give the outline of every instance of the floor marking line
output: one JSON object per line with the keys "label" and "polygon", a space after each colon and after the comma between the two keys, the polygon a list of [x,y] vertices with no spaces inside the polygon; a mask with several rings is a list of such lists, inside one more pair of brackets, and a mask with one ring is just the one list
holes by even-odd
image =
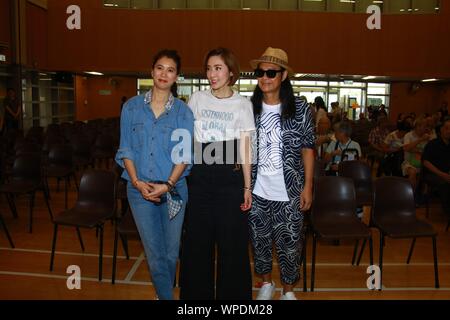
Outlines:
{"label": "floor marking line", "polygon": [[143,251],[136,261],[133,265],[125,278],[125,281],[131,281],[131,280],[138,269],[143,261],[145,260],[145,255]]}

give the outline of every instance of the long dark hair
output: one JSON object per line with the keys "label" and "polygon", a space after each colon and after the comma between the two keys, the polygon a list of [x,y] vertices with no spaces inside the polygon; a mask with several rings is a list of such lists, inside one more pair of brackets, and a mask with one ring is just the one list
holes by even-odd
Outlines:
{"label": "long dark hair", "polygon": [[[288,76],[281,84],[280,93],[279,93],[281,104],[281,118],[286,119],[291,118],[295,116],[296,108],[294,92],[290,81]],[[257,84],[250,102],[254,103],[253,104],[254,114],[257,115],[261,114],[263,98],[264,96],[262,91]]]}
{"label": "long dark hair", "polygon": [[[168,49],[163,49],[158,52],[153,58],[152,66],[152,70],[154,68],[158,60],[164,57],[171,59],[175,62],[176,66],[176,71],[177,75],[179,75],[181,71],[181,58],[176,50]],[[178,93],[177,91],[178,87],[176,81],[171,87],[171,93],[175,96],[173,97],[178,97]]]}

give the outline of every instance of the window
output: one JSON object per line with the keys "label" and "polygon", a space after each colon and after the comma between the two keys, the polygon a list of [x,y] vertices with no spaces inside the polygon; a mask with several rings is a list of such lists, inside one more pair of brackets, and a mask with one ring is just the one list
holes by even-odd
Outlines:
{"label": "window", "polygon": [[[349,119],[358,119],[360,113],[365,111],[366,107],[371,105],[378,106],[382,104],[386,104],[386,109],[389,111],[390,85],[386,83],[368,83],[349,81],[337,81],[301,80],[291,80],[295,96],[305,96],[308,102],[313,103],[315,98],[319,96],[323,98],[329,111],[331,112],[331,102],[338,102],[345,112],[347,112]],[[186,102],[194,92],[201,90],[206,90],[210,88],[208,80],[204,78],[196,77],[180,77],[178,83],[178,93],[180,98],[185,98]],[[254,77],[248,77],[248,74],[243,73],[233,89],[238,91],[242,95],[246,97],[251,97],[258,82]],[[153,84],[153,80],[149,79],[138,79],[138,94],[142,94],[149,90]],[[356,105],[356,109],[352,108]]]}
{"label": "window", "polygon": [[272,0],[272,9],[277,10],[298,10],[298,0]]}
{"label": "window", "polygon": [[396,14],[426,14],[439,13],[440,4],[440,0],[103,0],[104,6],[110,8],[149,9],[225,9],[246,10],[250,9],[261,10],[278,10],[322,12],[348,12],[365,13],[369,5],[376,5],[380,7],[383,13]]}
{"label": "window", "polygon": [[22,80],[23,89],[22,93],[23,105],[23,123],[24,131],[34,126],[40,126],[45,127],[52,123],[60,123],[74,121],[75,107],[73,75],[69,74],[41,73],[34,71],[25,71]]}
{"label": "window", "polygon": [[301,0],[300,6],[300,10],[305,11],[325,11],[326,9],[326,2],[325,0],[321,1],[315,0]]}

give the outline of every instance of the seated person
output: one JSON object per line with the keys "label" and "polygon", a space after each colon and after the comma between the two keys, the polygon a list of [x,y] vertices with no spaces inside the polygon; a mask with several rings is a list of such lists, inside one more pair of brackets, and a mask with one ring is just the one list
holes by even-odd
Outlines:
{"label": "seated person", "polygon": [[318,125],[316,129],[316,151],[319,159],[322,159],[329,142],[332,140],[332,133],[330,129],[331,127],[330,121],[328,117],[324,117],[319,120]]}
{"label": "seated person", "polygon": [[[335,132],[335,136],[337,141],[332,141],[328,146],[324,158],[327,163],[327,173],[331,175],[336,175],[338,170],[338,165],[340,161],[351,160],[356,160],[361,158],[362,154],[360,146],[358,142],[354,141],[350,138],[352,131],[351,125],[347,122],[341,122],[336,125]],[[345,159],[341,159],[343,154]]]}
{"label": "seated person", "polygon": [[397,121],[397,130],[394,131],[388,134],[383,143],[386,145],[386,154],[383,167],[384,173],[388,176],[402,176],[401,165],[403,161],[403,153],[404,137],[411,129],[406,121]]}
{"label": "seated person", "polygon": [[425,148],[422,158],[424,169],[424,180],[431,186],[437,190],[445,214],[450,218],[450,118],[446,118],[438,130],[439,137],[429,142]]}
{"label": "seated person", "polygon": [[402,171],[403,175],[408,177],[412,185],[414,190],[416,190],[417,184],[417,176],[420,172],[421,166],[422,153],[424,149],[426,144],[430,141],[430,136],[427,132],[427,124],[424,118],[420,118],[415,121],[414,129],[405,135],[404,140],[404,161],[402,164]]}
{"label": "seated person", "polygon": [[387,149],[387,147],[384,142],[385,139],[390,132],[388,128],[389,124],[388,120],[383,114],[379,114],[376,127],[370,131],[368,140],[370,145],[370,152],[368,156],[373,159],[373,163],[376,160],[379,164],[377,172],[377,178],[381,175],[382,168],[384,165],[384,160]]}

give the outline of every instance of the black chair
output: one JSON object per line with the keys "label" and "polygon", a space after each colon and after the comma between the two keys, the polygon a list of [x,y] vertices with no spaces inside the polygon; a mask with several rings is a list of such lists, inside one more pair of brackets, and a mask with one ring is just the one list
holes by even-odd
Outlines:
{"label": "black chair", "polygon": [[65,204],[65,209],[69,208],[68,207],[68,186],[70,182],[70,179],[72,176],[77,190],[78,192],[78,188],[77,179],[75,173],[75,168],[73,164],[72,157],[72,148],[67,145],[56,145],[51,148],[48,157],[46,169],[46,178],[58,178],[58,190],[59,188],[59,180],[64,178]]}
{"label": "black chair", "polygon": [[366,205],[371,206],[373,198],[373,184],[370,167],[365,163],[361,161],[356,160],[352,161],[344,161],[340,162],[339,167],[339,176],[350,178],[354,183],[356,195],[356,203],[357,207],[365,206]]}
{"label": "black chair", "polygon": [[319,177],[327,175],[325,170],[326,164],[325,162],[321,160],[315,159],[314,168],[314,179],[318,179]]}
{"label": "black chair", "polygon": [[16,158],[14,163],[9,181],[0,187],[0,192],[5,194],[9,205],[14,217],[18,217],[14,199],[17,195],[28,194],[30,202],[29,213],[29,232],[32,233],[33,211],[36,191],[40,190],[43,192],[45,201],[49,212],[50,217],[53,221],[53,217],[48,198],[47,190],[42,178],[41,167],[41,158],[40,154],[30,153],[24,153]]}
{"label": "black chair", "polygon": [[87,169],[88,165],[89,166],[94,169],[94,163],[92,155],[91,147],[91,143],[88,137],[82,135],[79,135],[72,137],[72,141],[71,143],[73,150],[73,162],[77,168],[82,168]]}
{"label": "black chair", "polygon": [[342,177],[319,177],[315,183],[315,187],[313,203],[311,214],[311,223],[313,238],[312,269],[311,274],[311,291],[314,291],[315,273],[316,249],[318,239],[331,240],[333,241],[346,239],[349,240],[356,240],[352,261],[352,265],[354,265],[359,241],[364,240],[363,245],[369,240],[370,252],[370,264],[373,265],[373,251],[371,230],[356,217],[356,201],[354,184],[351,179]]}
{"label": "black chair", "polygon": [[109,168],[109,160],[114,158],[116,151],[114,145],[114,139],[112,135],[104,133],[97,136],[93,149],[93,153],[94,163],[97,161],[100,167],[103,159],[106,163],[106,168]]}
{"label": "black chair", "polygon": [[[375,186],[372,221],[373,225],[380,230],[380,248],[379,265],[382,277],[383,268],[383,252],[386,236],[395,239],[404,239],[411,238],[413,239],[406,263],[409,264],[411,259],[415,244],[417,238],[428,237],[432,239],[434,263],[435,283],[435,287],[439,288],[438,262],[437,257],[436,239],[437,233],[431,225],[423,221],[417,220],[413,188],[407,179],[396,177],[383,177],[376,181]],[[395,201],[392,200],[395,196]]]}
{"label": "black chair", "polygon": [[99,260],[99,281],[102,281],[103,244],[103,234],[105,221],[109,220],[114,218],[116,207],[115,183],[116,177],[113,172],[101,170],[93,170],[85,172],[81,180],[77,202],[74,207],[59,214],[54,220],[54,231],[50,264],[50,271],[53,271],[53,266],[57,235],[59,225],[76,227],[82,250],[84,251],[84,246],[81,238],[81,234],[78,228],[86,228],[91,229],[95,228],[100,231]]}
{"label": "black chair", "polygon": [[6,224],[0,212],[0,226],[2,226],[5,232],[7,238],[11,247],[11,248],[15,248],[14,244],[11,237],[6,225]]}
{"label": "black chair", "polygon": [[112,284],[115,284],[116,272],[117,257],[118,243],[118,239],[120,236],[122,243],[126,256],[127,260],[129,260],[128,239],[140,240],[140,237],[132,214],[129,207],[125,214],[117,218],[115,225],[114,249],[113,254],[112,277]]}

